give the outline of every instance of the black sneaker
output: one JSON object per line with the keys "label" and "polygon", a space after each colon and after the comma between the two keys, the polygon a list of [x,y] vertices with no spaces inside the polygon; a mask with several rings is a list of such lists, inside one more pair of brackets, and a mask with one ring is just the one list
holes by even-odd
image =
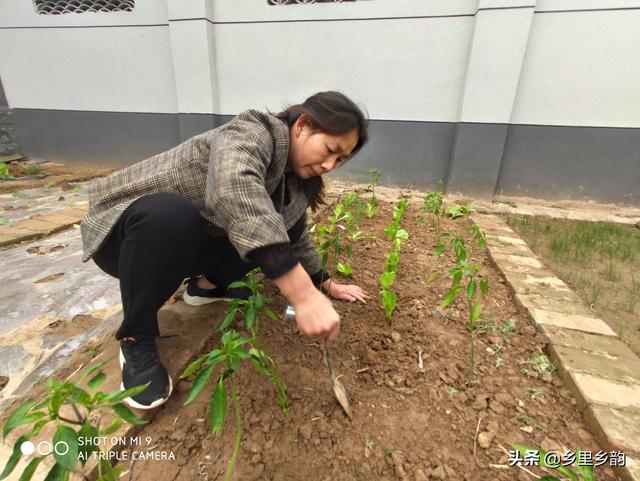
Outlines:
{"label": "black sneaker", "polygon": [[160,362],[156,346],[156,341],[154,337],[149,337],[133,340],[120,340],[120,364],[122,371],[122,378],[121,391],[150,382],[149,386],[136,396],[124,399],[125,404],[138,409],[151,409],[161,405],[168,399],[172,391],[172,380],[165,368]]}
{"label": "black sneaker", "polygon": [[186,289],[183,294],[183,299],[187,304],[195,306],[207,304],[218,301],[229,301],[233,299],[238,299],[247,300],[251,295],[251,290],[245,287],[228,289],[226,288],[218,287],[211,289],[203,289],[197,286],[197,277],[193,277],[188,280]]}

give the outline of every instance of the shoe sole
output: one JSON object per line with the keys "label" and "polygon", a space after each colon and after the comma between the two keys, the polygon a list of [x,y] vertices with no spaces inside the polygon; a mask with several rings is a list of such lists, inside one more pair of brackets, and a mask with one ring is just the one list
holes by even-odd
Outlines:
{"label": "shoe sole", "polygon": [[[124,403],[131,407],[142,410],[147,410],[155,408],[163,404],[168,400],[171,395],[173,390],[172,379],[170,375],[168,375],[169,381],[169,391],[166,398],[160,398],[156,400],[149,405],[143,405],[137,402],[132,398],[128,398],[122,399]],[[120,349],[119,358],[120,366],[122,370],[124,363],[124,357]],[[120,383],[120,390],[123,391],[125,390],[123,383]]]}
{"label": "shoe sole", "polygon": [[183,298],[184,302],[188,304],[188,305],[197,306],[209,304],[214,302],[218,302],[223,301],[228,302],[233,299],[221,297],[213,297],[191,296],[185,291],[183,294]]}

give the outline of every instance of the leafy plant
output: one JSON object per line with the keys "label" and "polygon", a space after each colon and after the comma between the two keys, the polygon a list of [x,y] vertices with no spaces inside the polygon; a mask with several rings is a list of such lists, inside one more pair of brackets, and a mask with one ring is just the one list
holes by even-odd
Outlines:
{"label": "leafy plant", "polygon": [[443,194],[439,192],[427,192],[424,198],[422,209],[423,213],[430,216],[433,227],[434,226],[436,233],[436,241],[438,248],[440,245],[440,239],[441,235],[440,230],[441,221],[444,216],[445,212],[443,201]]}
{"label": "leafy plant", "polygon": [[[223,331],[220,347],[198,357],[181,373],[180,380],[195,374],[195,378],[184,405],[191,403],[202,391],[212,378],[216,366],[220,365],[224,369],[216,379],[215,388],[209,400],[209,425],[213,434],[220,434],[226,419],[228,397],[226,383],[230,384],[236,423],[236,436],[233,450],[225,476],[225,480],[231,479],[239,450],[242,431],[242,421],[236,384],[232,375],[239,367],[242,361],[249,360],[260,373],[268,377],[276,386],[279,404],[286,414],[291,403],[286,394],[286,385],[277,370],[275,362],[265,351],[259,348],[257,338],[260,316],[263,314],[275,321],[278,317],[266,304],[271,300],[259,292],[263,285],[255,278],[260,269],[255,269],[247,274],[245,280],[232,283],[228,288],[249,288],[252,294],[247,300],[233,299],[231,305],[217,331]],[[243,317],[246,328],[252,334],[244,337],[234,330],[227,330],[239,313]]]}
{"label": "leafy plant", "polygon": [[483,297],[487,295],[489,288],[487,279],[480,276],[480,266],[471,260],[465,247],[464,238],[457,236],[450,241],[450,245],[454,252],[457,263],[453,268],[449,268],[448,272],[452,279],[451,287],[443,299],[442,307],[448,307],[457,299],[464,289],[469,315],[468,327],[470,331],[470,376],[474,377],[475,357],[475,344],[476,322],[480,317],[482,310],[482,302],[478,295],[478,287]]}
{"label": "leafy plant", "polygon": [[379,279],[382,288],[380,292],[381,300],[388,320],[391,321],[393,312],[397,305],[397,295],[390,289],[395,281],[399,259],[399,254],[402,242],[407,240],[409,236],[407,231],[400,228],[400,224],[406,210],[408,202],[405,197],[399,201],[398,205],[394,207],[394,212],[392,222],[385,229],[385,233],[389,239],[393,241],[393,248],[385,260],[384,270]]}
{"label": "leafy plant", "polygon": [[368,218],[371,219],[375,213],[375,209],[378,204],[378,199],[375,195],[375,186],[379,184],[381,176],[380,172],[376,168],[368,170],[371,180],[370,184],[367,186],[372,190],[372,195],[370,199],[367,203],[365,207],[365,211]]}
{"label": "leafy plant", "polygon": [[[97,390],[106,381],[106,375],[101,368],[111,359],[107,359],[87,369],[77,383],[52,379],[47,383],[48,393],[44,398],[21,405],[7,419],[3,427],[3,439],[18,427],[30,428],[15,441],[13,451],[0,476],[2,480],[12,472],[22,456],[22,444],[40,433],[43,428],[50,423],[55,423],[56,430],[51,441],[52,447],[61,442],[68,449],[64,455],[53,449],[51,454],[55,461],[46,478],[48,480],[68,479],[69,473],[78,471],[78,460],[83,467],[91,455],[96,451],[98,459],[98,481],[116,481],[121,473],[121,468],[113,468],[105,456],[100,455],[100,447],[88,441],[115,433],[124,423],[139,425],[147,423],[135,415],[122,401],[126,398],[134,396],[145,390],[148,384],[131,388],[123,391],[118,390],[108,393]],[[21,481],[29,480],[38,466],[47,456],[39,456],[33,458],[25,468],[20,478]],[[102,418],[106,412],[111,412],[117,416],[108,426],[102,426]],[[67,417],[61,412],[65,406],[70,407],[75,415],[75,419]],[[87,378],[88,391],[78,385]]]}
{"label": "leafy plant", "polygon": [[11,180],[15,179],[15,177],[10,175],[9,173],[9,169],[7,164],[3,162],[4,163],[0,163],[0,180]]}
{"label": "leafy plant", "polygon": [[[536,460],[539,460],[539,466],[547,471],[552,470],[558,473],[561,477],[550,475],[545,475],[540,477],[535,481],[561,481],[561,479],[568,479],[571,481],[596,481],[593,465],[584,465],[576,461],[580,459],[580,449],[576,450],[572,460],[560,460],[559,456],[548,456],[549,453],[540,448],[533,448],[517,444],[512,444],[511,446],[522,460],[527,455],[535,454]],[[571,469],[569,466],[576,469]]]}
{"label": "leafy plant", "polygon": [[542,354],[536,354],[538,355],[533,355],[531,359],[527,361],[527,364],[533,367],[538,373],[542,374],[547,373],[551,374],[556,371],[556,366],[548,359],[546,355]]}
{"label": "leafy plant", "polygon": [[456,203],[452,205],[449,209],[449,213],[452,219],[455,219],[459,217],[468,217],[472,210],[472,204],[470,203],[465,205]]}
{"label": "leafy plant", "polygon": [[24,173],[28,175],[37,175],[41,173],[42,169],[40,165],[38,164],[27,164],[23,169]]}

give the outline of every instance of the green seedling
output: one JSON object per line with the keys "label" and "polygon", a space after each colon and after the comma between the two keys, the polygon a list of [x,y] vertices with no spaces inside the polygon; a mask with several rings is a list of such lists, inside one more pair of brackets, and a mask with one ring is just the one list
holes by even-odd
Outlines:
{"label": "green seedling", "polygon": [[593,466],[582,464],[578,461],[581,459],[580,449],[576,449],[575,454],[570,462],[566,459],[560,459],[560,456],[548,456],[547,452],[540,448],[534,448],[518,444],[512,444],[511,447],[517,452],[520,459],[524,459],[525,456],[535,454],[536,460],[539,460],[539,466],[547,471],[552,470],[558,473],[559,477],[551,475],[545,475],[540,477],[535,481],[560,481],[566,479],[573,481],[595,481],[596,479]]}
{"label": "green seedling", "polygon": [[[430,216],[432,224],[435,229],[437,246],[440,246],[440,227],[443,216],[444,218],[445,211],[443,203],[443,195],[439,192],[427,192],[424,198],[422,209],[423,214]],[[424,222],[424,217],[420,219]]]}
{"label": "green seedling", "polygon": [[442,307],[447,307],[453,303],[460,295],[464,291],[469,314],[468,326],[470,333],[470,377],[473,378],[475,374],[475,343],[476,323],[482,312],[482,302],[478,295],[478,289],[483,296],[487,295],[489,288],[487,279],[480,276],[480,266],[469,259],[463,237],[456,236],[450,242],[450,246],[454,251],[457,262],[455,267],[448,269],[448,273],[452,279],[452,283],[450,289],[444,297],[442,303]]}
{"label": "green seedling", "polygon": [[11,180],[15,179],[15,177],[10,175],[8,165],[5,163],[0,163],[0,180]]}
{"label": "green seedling", "polygon": [[453,220],[460,217],[469,217],[472,211],[472,203],[464,205],[465,204],[453,204],[449,209],[449,214]]}
{"label": "green seedling", "polygon": [[408,232],[400,227],[400,223],[406,210],[408,201],[404,197],[394,209],[393,219],[389,226],[384,230],[389,239],[393,241],[393,249],[387,257],[384,267],[384,271],[380,276],[379,280],[382,288],[380,292],[381,299],[387,318],[391,323],[392,316],[397,304],[397,297],[395,293],[390,290],[395,281],[399,260],[399,254],[402,242],[406,241],[409,236]]}
{"label": "green seedling", "polygon": [[[222,366],[222,372],[216,377],[215,388],[209,400],[209,425],[212,433],[220,434],[225,422],[228,402],[227,383],[231,388],[231,397],[234,409],[236,424],[236,436],[233,451],[225,475],[226,481],[231,479],[239,450],[242,433],[242,424],[239,399],[236,384],[232,374],[238,369],[241,362],[248,359],[258,371],[270,379],[277,389],[278,403],[286,414],[291,403],[286,393],[286,385],[278,372],[274,360],[262,349],[257,346],[257,338],[260,318],[262,314],[276,321],[278,316],[266,305],[271,300],[259,292],[263,285],[255,278],[260,269],[255,269],[248,273],[244,281],[235,282],[229,285],[230,288],[247,287],[253,294],[246,300],[234,299],[218,329],[224,332],[221,338],[221,346],[195,359],[181,375],[179,379],[184,379],[196,374],[192,387],[183,405],[193,402],[212,378],[216,366]],[[239,313],[244,319],[245,325],[251,336],[243,337],[234,330],[227,330]]]}
{"label": "green seedling", "polygon": [[[126,398],[134,396],[145,390],[148,384],[121,391],[103,392],[98,389],[107,379],[102,367],[111,359],[107,359],[94,365],[85,371],[78,383],[50,379],[47,385],[48,392],[43,398],[21,405],[8,418],[3,427],[3,440],[16,428],[27,428],[26,432],[19,437],[14,444],[13,451],[0,475],[0,479],[4,479],[14,470],[22,455],[21,447],[23,443],[37,436],[46,425],[53,423],[56,429],[50,442],[55,446],[59,442],[65,443],[68,448],[64,455],[54,449],[52,455],[55,462],[47,474],[46,480],[67,480],[71,472],[78,472],[91,456],[98,459],[98,481],[117,481],[121,473],[122,469],[112,467],[106,455],[101,455],[100,446],[84,441],[97,439],[114,433],[124,424],[141,425],[147,423],[135,415],[122,401]],[[29,480],[39,465],[47,456],[35,456],[24,469],[20,480]],[[116,414],[114,420],[107,426],[102,426],[102,420],[106,413]],[[83,389],[79,384],[88,379],[87,390]],[[74,418],[70,418],[67,411],[71,408]]]}
{"label": "green seedling", "polygon": [[365,212],[368,218],[371,219],[375,213],[376,207],[378,204],[378,199],[375,195],[375,186],[379,183],[381,176],[380,172],[376,169],[370,169],[369,174],[371,178],[371,182],[368,186],[371,190],[372,193],[371,198],[367,203],[365,207]]}
{"label": "green seedling", "polygon": [[1,215],[0,216],[0,225],[6,225],[10,223],[11,221],[8,217]]}
{"label": "green seedling", "polygon": [[54,187],[57,183],[57,182],[52,180],[47,182],[46,182],[43,187],[48,189]]}
{"label": "green seedling", "polygon": [[78,194],[82,192],[82,188],[78,186],[70,190],[70,192],[74,194]]}

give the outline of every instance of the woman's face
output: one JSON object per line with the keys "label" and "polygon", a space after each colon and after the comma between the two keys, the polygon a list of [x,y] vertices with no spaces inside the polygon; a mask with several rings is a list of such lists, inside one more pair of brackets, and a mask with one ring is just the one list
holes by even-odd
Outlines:
{"label": "woman's face", "polygon": [[290,143],[289,150],[288,171],[294,171],[299,178],[306,179],[330,172],[340,165],[344,160],[350,156],[358,141],[358,134],[356,129],[340,135],[328,134],[311,128],[306,117],[303,113],[290,128]]}

